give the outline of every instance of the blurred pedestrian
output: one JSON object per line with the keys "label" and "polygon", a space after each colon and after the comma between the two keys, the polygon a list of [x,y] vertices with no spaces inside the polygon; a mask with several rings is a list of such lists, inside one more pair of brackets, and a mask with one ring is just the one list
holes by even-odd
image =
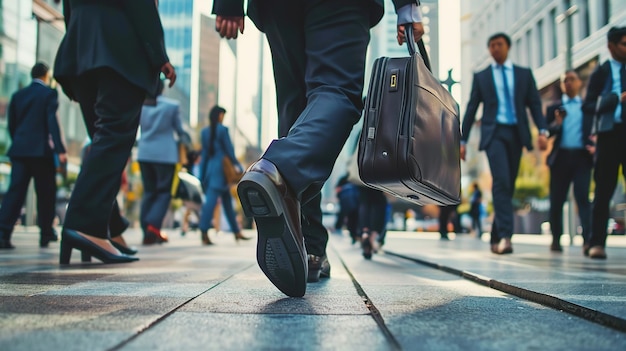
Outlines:
{"label": "blurred pedestrian", "polygon": [[213,245],[208,234],[208,230],[213,227],[212,221],[215,208],[219,199],[229,225],[236,241],[252,239],[243,235],[237,222],[230,190],[232,184],[228,184],[224,173],[223,160],[227,156],[235,167],[243,169],[235,155],[228,128],[222,124],[226,110],[219,106],[214,106],[211,110],[209,115],[210,125],[201,131],[202,150],[201,154],[200,177],[205,193],[205,201],[202,207],[199,226],[201,233],[201,240],[204,245]]}
{"label": "blurred pedestrian", "polygon": [[[320,277],[330,277],[330,267],[326,255],[328,233],[322,222],[321,199],[320,190],[330,174],[336,160],[354,124],[358,121],[361,114],[365,61],[370,35],[369,29],[380,21],[384,12],[382,0],[311,1],[293,0],[250,0],[248,4],[248,12],[252,20],[266,36],[271,47],[277,96],[280,139],[274,140],[260,159],[249,168],[239,184],[238,191],[245,215],[255,218],[259,237],[257,248],[257,260],[262,271],[279,290],[290,296],[301,296],[305,294],[307,281],[316,282]],[[216,15],[216,28],[222,37],[235,38],[244,30],[243,1],[215,0],[213,11]],[[393,0],[398,16],[398,43],[404,42],[404,23],[412,23],[416,40],[424,33],[417,0]],[[279,260],[275,257],[290,257],[286,260]]]}
{"label": "blurred pedestrian", "polygon": [[477,183],[473,183],[473,189],[471,194],[470,203],[470,215],[472,222],[472,229],[476,231],[476,236],[479,240],[482,236],[483,231],[482,228],[482,211],[483,213],[482,205],[482,193]]}
{"label": "blurred pedestrian", "polygon": [[608,47],[611,57],[594,71],[590,77],[583,106],[585,118],[592,118],[600,95],[608,101],[610,94],[616,95],[616,106],[611,106],[608,115],[613,118],[607,121],[612,127],[597,133],[597,138],[594,174],[595,185],[595,192],[592,213],[591,237],[589,241],[589,257],[596,259],[607,259],[605,251],[610,202],[616,187],[620,165],[622,173],[626,178],[626,27],[613,27],[607,33]]}
{"label": "blurred pedestrian", "polygon": [[373,253],[376,253],[380,247],[379,240],[386,230],[387,214],[387,208],[388,202],[386,196],[382,191],[365,186],[358,186],[359,199],[358,216],[358,227],[359,231],[363,257],[367,259],[371,259]]}
{"label": "blurred pedestrian", "polygon": [[[445,241],[450,240],[448,233],[448,225],[452,215],[452,220],[455,221],[457,216],[456,211],[458,205],[449,205],[445,206],[439,206],[439,215],[438,219],[439,225],[440,240]],[[454,229],[456,232],[456,225]]]}
{"label": "blurred pedestrian", "polygon": [[337,197],[339,201],[339,210],[337,214],[337,219],[335,225],[335,230],[340,234],[345,224],[349,232],[353,245],[356,241],[360,241],[357,230],[359,205],[359,194],[358,187],[348,181],[348,177],[347,175],[340,178],[335,189]]}
{"label": "blurred pedestrian", "polygon": [[[179,161],[179,143],[190,144],[190,136],[183,130],[179,103],[162,95],[164,84],[160,80],[156,96],[147,100],[142,109],[140,120],[140,138],[138,142],[137,159],[140,165],[143,187],[140,215],[140,222],[143,233],[143,245],[150,245],[169,241],[167,235],[161,229],[164,218],[169,208],[172,196],[172,183],[176,169],[176,165]],[[176,133],[177,140],[173,137]]]}
{"label": "blurred pedestrian", "polygon": [[583,246],[588,247],[590,235],[590,215],[591,207],[589,199],[589,191],[594,148],[593,143],[589,138],[591,131],[591,119],[583,119],[582,106],[582,100],[579,94],[583,83],[575,71],[569,70],[561,76],[561,90],[563,94],[560,100],[546,109],[546,117],[550,132],[554,139],[552,150],[547,159],[547,163],[550,169],[550,225],[553,238],[549,249],[554,252],[562,252],[563,250],[560,244],[560,238],[563,232],[563,207],[572,182],[574,195],[578,209],[578,213],[582,229],[582,234],[584,242]]}
{"label": "blurred pedestrian", "polygon": [[56,182],[57,162],[64,165],[67,161],[61,130],[57,120],[58,98],[57,91],[49,87],[50,79],[49,67],[41,62],[35,64],[31,70],[32,83],[11,96],[8,109],[8,128],[11,139],[11,145],[7,153],[11,161],[10,185],[4,196],[0,210],[0,249],[14,249],[10,240],[15,225],[21,213],[31,179],[33,179],[37,198],[37,223],[40,229],[40,247],[48,247],[49,241],[57,241],[58,237],[53,228],[57,187]]}
{"label": "blurred pedestrian", "polygon": [[513,252],[511,240],[513,233],[513,209],[512,200],[523,147],[532,151],[532,141],[526,109],[529,109],[534,122],[539,130],[538,145],[540,150],[545,150],[547,146],[547,125],[541,109],[541,103],[534,78],[530,69],[514,65],[508,57],[511,41],[508,35],[501,33],[496,33],[489,38],[487,43],[489,51],[494,61],[490,66],[479,72],[474,74],[472,88],[462,125],[462,135],[460,152],[461,159],[465,160],[466,146],[479,104],[483,103],[483,116],[481,122],[481,136],[479,150],[486,151],[493,180],[492,188],[495,218],[491,234],[491,251],[498,254],[509,254]]}
{"label": "blurred pedestrian", "polygon": [[166,54],[163,31],[155,1],[150,0],[117,1],[105,0],[64,0],[64,13],[66,32],[58,50],[55,66],[55,77],[69,98],[79,102],[92,144],[76,181],[68,207],[62,235],[60,264],[69,264],[72,249],[81,250],[83,261],[88,261],[93,256],[106,263],[120,263],[134,261],[138,259],[120,253],[109,240],[121,235],[124,224],[115,198],[120,188],[121,176],[135,141],[142,105],[146,95],[156,93],[160,73],[164,73],[172,86],[176,79],[175,71]]}

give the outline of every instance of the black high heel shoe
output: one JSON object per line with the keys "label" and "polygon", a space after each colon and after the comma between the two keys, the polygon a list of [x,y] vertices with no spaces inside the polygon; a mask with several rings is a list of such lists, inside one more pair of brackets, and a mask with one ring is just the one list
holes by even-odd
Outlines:
{"label": "black high heel shoe", "polygon": [[112,240],[109,240],[114,247],[122,253],[126,255],[133,255],[137,254],[138,250],[125,246],[116,242]]}
{"label": "black high heel shoe", "polygon": [[102,248],[88,239],[84,237],[74,230],[68,229],[63,229],[61,239],[60,264],[69,264],[72,251],[74,248],[81,251],[81,258],[82,262],[90,262],[92,256],[97,258],[105,263],[124,263],[136,261],[139,259],[138,258],[124,255],[116,255]]}

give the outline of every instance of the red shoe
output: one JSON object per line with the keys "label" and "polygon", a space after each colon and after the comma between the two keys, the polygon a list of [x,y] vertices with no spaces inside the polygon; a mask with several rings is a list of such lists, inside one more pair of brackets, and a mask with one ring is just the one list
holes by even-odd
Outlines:
{"label": "red shoe", "polygon": [[167,234],[161,231],[157,228],[151,225],[148,225],[146,229],[148,233],[154,234],[156,237],[158,243],[168,242],[168,238]]}

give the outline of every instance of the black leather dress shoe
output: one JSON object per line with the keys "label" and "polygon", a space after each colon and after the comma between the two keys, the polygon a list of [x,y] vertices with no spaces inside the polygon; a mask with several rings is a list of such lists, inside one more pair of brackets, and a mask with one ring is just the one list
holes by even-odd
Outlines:
{"label": "black leather dress shoe", "polygon": [[0,249],[15,249],[15,246],[13,246],[9,239],[0,239]]}
{"label": "black leather dress shoe", "polygon": [[249,217],[254,217],[258,229],[257,260],[262,271],[277,288],[288,296],[299,297],[305,295],[308,270],[308,262],[304,242],[301,224],[300,204],[295,195],[285,182],[275,165],[264,159],[260,159],[249,168],[240,181],[237,189],[244,213]]}
{"label": "black leather dress shoe", "polygon": [[125,255],[116,255],[104,249],[90,240],[84,237],[74,230],[68,229],[63,229],[62,233],[60,257],[60,264],[69,264],[71,256],[72,249],[76,249],[81,251],[81,258],[83,262],[90,262],[92,256],[97,258],[105,263],[124,263],[136,261],[139,259],[138,258]]}
{"label": "black leather dress shoe", "polygon": [[326,255],[320,257],[315,255],[309,254],[308,257],[308,277],[307,282],[318,282],[322,278],[330,278],[331,267]]}

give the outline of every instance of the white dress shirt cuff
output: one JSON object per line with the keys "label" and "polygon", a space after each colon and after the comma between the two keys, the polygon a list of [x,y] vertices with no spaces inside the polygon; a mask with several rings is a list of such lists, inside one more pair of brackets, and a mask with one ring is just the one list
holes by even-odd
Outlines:
{"label": "white dress shirt cuff", "polygon": [[405,5],[398,9],[397,14],[398,17],[397,24],[400,25],[408,23],[415,23],[422,22],[422,13],[420,8],[417,4],[413,3],[414,4],[409,4]]}

